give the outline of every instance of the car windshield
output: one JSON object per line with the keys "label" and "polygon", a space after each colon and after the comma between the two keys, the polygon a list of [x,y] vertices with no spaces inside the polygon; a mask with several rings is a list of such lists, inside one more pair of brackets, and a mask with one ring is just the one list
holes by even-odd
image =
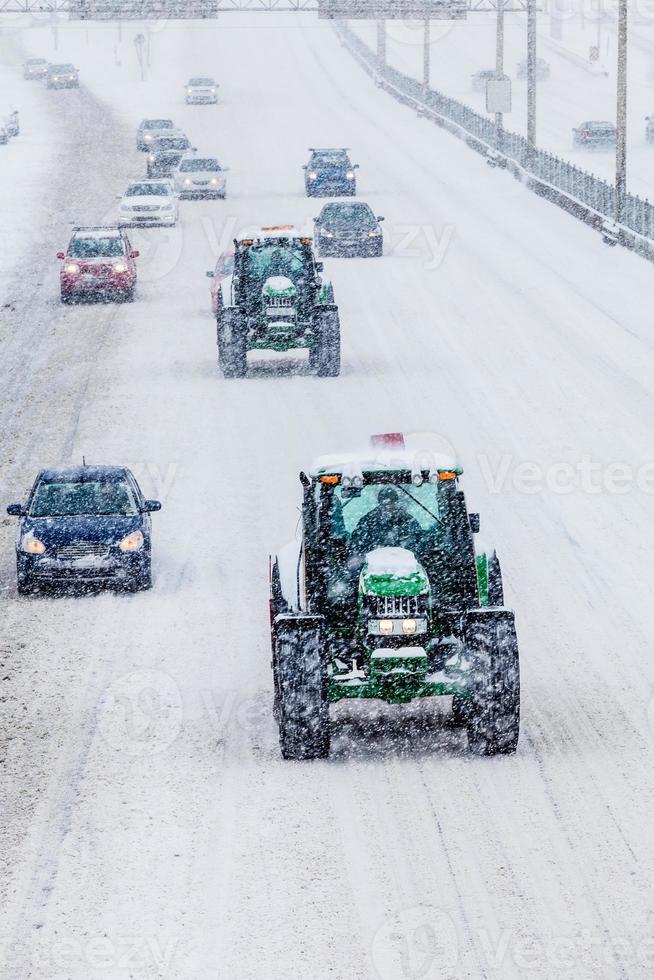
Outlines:
{"label": "car windshield", "polygon": [[169,119],[153,119],[144,121],[142,129],[173,129],[173,121]]}
{"label": "car windshield", "polygon": [[213,79],[206,77],[198,77],[190,80],[189,85],[194,86],[212,86],[215,84]]}
{"label": "car windshield", "polygon": [[46,59],[42,59],[36,58],[38,59],[31,59],[26,62],[27,66],[47,64]]}
{"label": "car windshield", "polygon": [[361,227],[372,227],[376,225],[376,220],[371,210],[366,206],[354,204],[345,204],[343,205],[331,205],[325,208],[320,217],[320,224],[332,227],[344,227],[354,225]]}
{"label": "car windshield", "polygon": [[247,277],[259,280],[264,280],[272,276],[286,276],[292,279],[298,278],[303,272],[305,265],[305,257],[302,248],[282,245],[275,243],[249,247],[247,254]]}
{"label": "car windshield", "polygon": [[348,156],[342,151],[322,151],[312,156],[310,165],[316,167],[345,167],[350,165]]}
{"label": "car windshield", "polygon": [[131,185],[126,192],[126,197],[135,196],[167,196],[171,194],[171,188],[166,184],[159,184],[142,182]]}
{"label": "car windshield", "polygon": [[72,64],[62,64],[60,65],[50,65],[50,71],[54,73],[58,72],[63,73],[70,73],[76,70]]}
{"label": "car windshield", "polygon": [[74,238],[71,242],[69,253],[71,257],[78,258],[117,257],[124,255],[124,251],[123,240],[119,237],[93,237],[84,238]]}
{"label": "car windshield", "polygon": [[219,171],[220,167],[218,161],[215,159],[202,158],[198,159],[195,159],[183,161],[180,166],[180,172],[207,171]]}
{"label": "car windshield", "polygon": [[81,481],[42,481],[36,488],[28,514],[33,517],[73,516],[82,515],[129,515],[138,513],[138,509],[133,491],[126,479],[106,481],[97,480]]}

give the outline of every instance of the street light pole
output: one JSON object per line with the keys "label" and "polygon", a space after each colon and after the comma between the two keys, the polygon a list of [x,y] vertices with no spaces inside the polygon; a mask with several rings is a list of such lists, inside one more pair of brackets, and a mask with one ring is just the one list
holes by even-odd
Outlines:
{"label": "street light pole", "polygon": [[627,118],[627,6],[628,0],[619,0],[618,15],[617,74],[617,104],[616,121],[617,129],[616,152],[615,203],[614,221],[619,224],[623,219],[626,190],[626,140]]}
{"label": "street light pole", "polygon": [[424,22],[423,49],[423,86],[425,94],[427,93],[430,85],[430,20],[426,18]]}
{"label": "street light pole", "polygon": [[[499,80],[504,74],[504,0],[497,0],[496,53],[496,76]],[[501,151],[503,143],[503,112],[495,112],[495,120],[497,135],[497,149]]]}
{"label": "street light pole", "polygon": [[527,132],[528,154],[528,164],[532,165],[534,160],[536,147],[536,76],[537,54],[536,27],[536,7],[535,0],[527,0]]}

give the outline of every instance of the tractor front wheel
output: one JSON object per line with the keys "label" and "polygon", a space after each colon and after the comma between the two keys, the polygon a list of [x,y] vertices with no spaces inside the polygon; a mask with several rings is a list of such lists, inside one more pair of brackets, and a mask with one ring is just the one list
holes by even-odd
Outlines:
{"label": "tractor front wheel", "polygon": [[466,719],[469,747],[474,754],[486,756],[515,753],[518,743],[520,724],[520,681],[518,645],[513,615],[509,610],[493,611],[480,610],[469,614],[466,626],[466,650],[472,662],[471,673],[471,697],[468,702]]}
{"label": "tractor front wheel", "polygon": [[291,760],[309,760],[327,758],[330,747],[329,708],[327,693],[327,674],[322,655],[322,631],[319,625],[304,624],[301,618],[296,618],[276,627],[273,666],[275,673],[276,713],[278,718],[280,747],[283,759]]}

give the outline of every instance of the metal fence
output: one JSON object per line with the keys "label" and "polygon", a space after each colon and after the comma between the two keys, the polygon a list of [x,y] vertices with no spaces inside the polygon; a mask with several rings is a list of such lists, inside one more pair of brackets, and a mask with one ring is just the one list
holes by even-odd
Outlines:
{"label": "metal fence", "polygon": [[[400,100],[427,114],[448,122],[488,149],[515,163],[526,175],[580,204],[608,220],[613,221],[616,190],[612,184],[572,164],[564,159],[537,148],[531,148],[524,137],[505,129],[499,130],[493,118],[479,114],[467,105],[430,88],[390,66],[380,66],[375,52],[344,22],[339,22],[337,29],[342,39],[375,78],[378,84],[391,91]],[[654,242],[654,206],[647,200],[631,194],[626,194],[621,227]]]}

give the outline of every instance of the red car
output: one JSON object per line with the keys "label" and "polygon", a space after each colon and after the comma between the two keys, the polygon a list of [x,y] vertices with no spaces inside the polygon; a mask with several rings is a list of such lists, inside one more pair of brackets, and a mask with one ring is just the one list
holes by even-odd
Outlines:
{"label": "red car", "polygon": [[227,277],[232,275],[234,270],[234,249],[221,254],[218,259],[214,270],[208,271],[206,274],[208,278],[212,279],[211,291],[212,314],[217,317],[218,309],[218,296],[221,282]]}
{"label": "red car", "polygon": [[133,301],[137,277],[135,260],[139,255],[138,251],[133,250],[126,234],[122,229],[115,227],[75,227],[66,253],[58,252],[56,257],[64,261],[60,274],[61,303],[69,303],[80,299],[85,300],[93,297]]}

